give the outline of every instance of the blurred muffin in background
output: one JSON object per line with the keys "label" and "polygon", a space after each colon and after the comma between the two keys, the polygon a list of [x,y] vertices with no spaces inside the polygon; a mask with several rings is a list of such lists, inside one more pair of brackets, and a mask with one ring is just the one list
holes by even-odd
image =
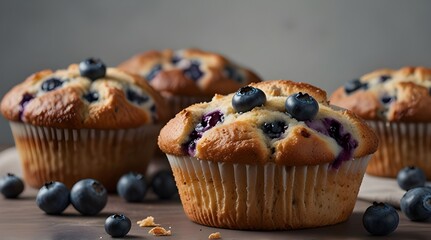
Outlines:
{"label": "blurred muffin in background", "polygon": [[115,190],[116,183],[122,174],[131,171],[144,172],[155,148],[156,138],[161,126],[158,122],[166,122],[167,114],[163,98],[139,76],[130,74],[114,68],[107,68],[102,61],[94,59],[88,59],[78,64],[72,64],[67,69],[54,71],[46,70],[33,74],[22,83],[16,86],[5,95],[1,103],[1,112],[9,121],[22,164],[25,181],[32,187],[39,188],[47,181],[61,181],[69,187],[82,178],[93,178],[99,180],[111,191]]}
{"label": "blurred muffin in background", "polygon": [[347,83],[335,91],[330,98],[330,103],[351,110],[364,119],[373,127],[380,139],[380,145],[378,150],[368,166],[367,173],[378,176],[395,177],[401,169],[407,166],[416,166],[424,170],[428,179],[431,179],[431,135],[431,69],[423,67],[405,67],[398,70],[386,69],[377,70]]}
{"label": "blurred muffin in background", "polygon": [[234,92],[239,88],[253,82],[258,82],[262,80],[253,72],[230,61],[223,56],[218,54],[197,49],[186,49],[175,51],[168,49],[160,51],[150,51],[136,55],[122,63],[117,67],[139,75],[148,81],[150,85],[160,93],[165,99],[170,109],[170,119],[183,109],[195,103],[210,101],[215,94],[228,94]]}

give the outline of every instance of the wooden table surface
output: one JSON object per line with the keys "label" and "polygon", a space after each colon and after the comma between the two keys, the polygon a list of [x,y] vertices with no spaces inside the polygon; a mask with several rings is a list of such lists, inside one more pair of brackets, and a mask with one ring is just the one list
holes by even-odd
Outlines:
{"label": "wooden table surface", "polygon": [[[98,216],[82,216],[70,205],[62,215],[56,216],[46,215],[36,206],[35,201],[37,190],[27,187],[19,199],[5,199],[0,195],[0,239],[112,239],[104,230],[104,221],[110,214],[121,213],[129,217],[132,222],[131,230],[125,239],[173,239],[177,240],[186,239],[208,239],[209,234],[217,231],[221,233],[222,239],[354,239],[377,239],[368,234],[362,226],[362,214],[371,203],[358,200],[353,213],[347,222],[327,227],[290,231],[240,231],[208,227],[193,223],[185,216],[179,199],[167,201],[159,201],[151,193],[147,196],[147,200],[141,203],[127,203],[116,195],[109,195],[108,204]],[[400,218],[400,223],[396,231],[390,235],[380,239],[431,239],[431,221],[423,223],[411,222],[399,212]],[[153,216],[156,222],[173,232],[171,237],[156,237],[148,234],[149,228],[141,228],[135,222],[149,216]]]}

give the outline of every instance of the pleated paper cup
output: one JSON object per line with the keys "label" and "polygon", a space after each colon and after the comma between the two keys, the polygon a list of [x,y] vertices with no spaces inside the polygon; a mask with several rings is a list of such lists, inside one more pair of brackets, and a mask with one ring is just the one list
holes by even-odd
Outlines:
{"label": "pleated paper cup", "polygon": [[409,166],[415,166],[421,168],[425,173],[428,180],[431,180],[431,123],[410,123],[396,122],[374,121],[366,121],[375,131],[379,138],[379,146],[377,151],[371,159],[367,169],[367,173],[372,175],[384,177],[396,177],[399,171],[403,168]]}
{"label": "pleated paper cup", "polygon": [[361,182],[366,169],[369,156],[344,162],[338,169],[333,168],[328,164],[309,166],[280,166],[270,163],[263,165],[253,165],[215,162],[200,160],[196,158],[167,155],[173,171],[185,213],[192,221],[204,225],[215,227],[235,229],[264,230],[283,230],[315,227],[335,224],[347,220],[353,210]]}
{"label": "pleated paper cup", "polygon": [[149,161],[154,151],[157,137],[161,126],[157,125],[146,125],[138,128],[111,130],[85,129],[61,129],[57,128],[33,126],[25,123],[11,122],[10,124],[22,165],[23,173],[25,182],[32,187],[39,188],[48,181],[60,181],[70,188],[78,181],[84,178],[93,178],[99,181],[110,191],[115,191],[117,181],[123,174],[132,171],[145,173]]}

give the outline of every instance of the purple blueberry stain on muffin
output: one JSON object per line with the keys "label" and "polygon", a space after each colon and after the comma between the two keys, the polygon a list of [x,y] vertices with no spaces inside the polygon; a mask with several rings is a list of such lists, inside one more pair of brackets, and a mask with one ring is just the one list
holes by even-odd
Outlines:
{"label": "purple blueberry stain on muffin", "polygon": [[352,158],[354,149],[358,146],[358,142],[354,139],[351,134],[345,131],[343,125],[338,121],[334,119],[330,118],[324,118],[319,120],[307,121],[305,122],[307,126],[321,133],[334,139],[337,143],[342,149],[336,158],[331,164],[333,168],[337,169],[341,166],[342,162],[346,161]]}
{"label": "purple blueberry stain on muffin", "polygon": [[25,107],[34,97],[34,96],[28,93],[25,93],[22,97],[22,98],[19,104],[19,118],[22,122],[22,117]]}
{"label": "purple blueberry stain on muffin", "polygon": [[222,113],[218,110],[203,115],[201,121],[195,126],[194,130],[190,133],[189,137],[189,141],[187,141],[184,145],[185,150],[190,156],[194,156],[195,155],[196,145],[197,141],[202,137],[203,133],[209,130],[219,123],[219,122],[223,122],[224,118],[224,114]]}
{"label": "purple blueberry stain on muffin", "polygon": [[195,81],[197,81],[203,77],[204,73],[200,68],[200,62],[196,60],[192,60],[191,59],[190,64],[187,68],[183,69],[183,73],[186,77],[191,79]]}
{"label": "purple blueberry stain on muffin", "polygon": [[152,67],[150,71],[146,74],[145,79],[149,81],[153,80],[160,71],[162,71],[162,65],[160,64],[156,64],[156,65]]}

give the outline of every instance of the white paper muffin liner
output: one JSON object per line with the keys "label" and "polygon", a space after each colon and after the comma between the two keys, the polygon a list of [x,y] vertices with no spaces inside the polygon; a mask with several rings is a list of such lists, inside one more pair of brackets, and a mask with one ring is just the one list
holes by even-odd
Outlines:
{"label": "white paper muffin liner", "polygon": [[421,168],[426,173],[427,179],[431,179],[431,123],[407,123],[397,122],[375,121],[366,121],[375,131],[379,138],[379,147],[368,165],[367,173],[378,176],[389,177],[396,177],[399,171],[406,166],[416,166]]}
{"label": "white paper muffin liner", "polygon": [[128,129],[109,130],[87,129],[63,129],[34,126],[25,123],[9,122],[21,160],[24,178],[27,184],[38,189],[47,181],[60,181],[70,187],[76,182],[84,178],[93,178],[99,181],[110,191],[114,191],[118,180],[122,174],[132,171],[144,173],[155,148],[157,136],[161,127],[157,125],[146,125],[138,128]]}
{"label": "white paper muffin liner", "polygon": [[309,166],[280,166],[270,163],[263,165],[249,165],[206,161],[191,157],[167,155],[176,180],[185,213],[191,220],[200,224],[216,227],[236,229],[275,230],[306,228],[335,224],[347,220],[353,210],[361,182],[370,156],[346,161],[336,170],[328,164]]}

